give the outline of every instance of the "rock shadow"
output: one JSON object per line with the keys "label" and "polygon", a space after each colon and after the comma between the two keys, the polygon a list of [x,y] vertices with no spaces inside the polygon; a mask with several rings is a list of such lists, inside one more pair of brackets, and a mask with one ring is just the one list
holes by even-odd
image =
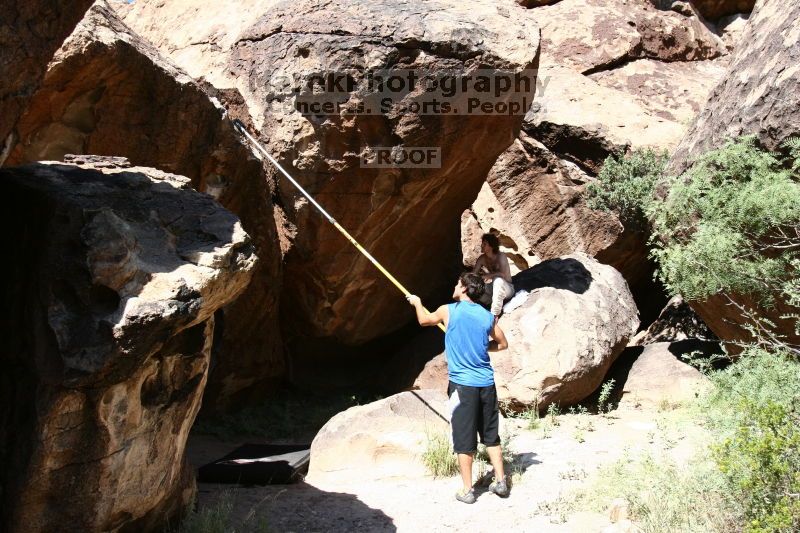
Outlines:
{"label": "rock shadow", "polygon": [[358,392],[368,394],[389,395],[410,388],[428,361],[444,351],[444,334],[436,327],[422,328],[414,321],[394,332],[368,342],[360,346],[343,349],[332,339],[309,339],[305,345],[314,347],[301,355],[298,351],[290,361],[290,371],[293,385],[305,389],[320,391]]}
{"label": "rock shadow", "polygon": [[[682,356],[695,352],[696,358],[708,360],[713,368],[718,370],[724,368],[730,361],[720,356],[723,354],[720,344],[714,341],[692,338],[682,340],[670,342],[668,350],[676,359],[686,362]],[[608,401],[612,406],[617,404],[621,401],[628,377],[634,364],[644,350],[646,346],[630,346],[625,348],[611,366],[603,380],[603,384],[614,378],[615,383]],[[592,411],[596,411],[598,399],[603,385],[602,384],[589,396],[579,404]]]}
{"label": "rock shadow", "polygon": [[[537,453],[533,452],[514,453],[511,463],[505,463],[506,476],[508,480],[512,480],[515,473],[524,474],[530,466],[543,464],[537,457]],[[484,493],[488,492],[488,488],[493,479],[494,473],[493,469],[480,476],[475,484],[475,491],[476,497],[480,497]],[[513,481],[510,481],[510,487],[513,488]]]}
{"label": "rock shadow", "polygon": [[716,371],[724,368],[730,364],[730,360],[725,357],[720,343],[716,341],[692,338],[685,339],[671,342],[669,346],[669,352],[679,359],[683,360],[681,356],[695,352],[696,359],[707,359],[711,365]]}
{"label": "rock shadow", "polygon": [[242,530],[261,530],[264,526],[269,531],[300,531],[312,533],[348,533],[353,531],[390,532],[398,531],[393,519],[380,510],[371,507],[359,500],[356,495],[340,492],[329,492],[303,482],[291,486],[239,487],[222,486],[211,484],[199,484],[198,511],[221,508],[226,504],[232,506],[229,527],[239,524]]}
{"label": "rock shadow", "polygon": [[517,274],[512,279],[515,290],[521,290],[532,291],[536,289],[547,287],[571,291],[578,294],[586,292],[590,286],[593,279],[591,274],[578,260],[571,258],[556,258],[547,260]]}

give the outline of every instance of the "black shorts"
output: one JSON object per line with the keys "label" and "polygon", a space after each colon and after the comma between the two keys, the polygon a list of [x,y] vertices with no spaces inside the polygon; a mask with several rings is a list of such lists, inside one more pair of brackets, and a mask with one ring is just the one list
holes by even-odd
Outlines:
{"label": "black shorts", "polygon": [[469,454],[477,452],[477,439],[476,434],[480,436],[480,442],[487,446],[495,446],[500,444],[499,431],[499,407],[495,385],[483,387],[473,387],[449,382],[448,389],[452,412],[451,421],[454,450],[457,453]]}

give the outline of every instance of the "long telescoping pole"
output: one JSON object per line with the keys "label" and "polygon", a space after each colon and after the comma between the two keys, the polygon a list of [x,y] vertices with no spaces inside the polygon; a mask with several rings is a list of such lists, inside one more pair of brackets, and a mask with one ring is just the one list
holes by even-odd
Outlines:
{"label": "long telescoping pole", "polygon": [[[236,130],[250,141],[252,145],[256,147],[300,192],[357,250],[361,253],[387,278],[406,296],[412,295],[409,291],[387,270],[362,246],[303,188],[267,151],[256,139],[249,134],[244,125],[240,120],[237,119],[232,122]],[[444,327],[440,322],[438,326],[442,331],[446,331]]]}

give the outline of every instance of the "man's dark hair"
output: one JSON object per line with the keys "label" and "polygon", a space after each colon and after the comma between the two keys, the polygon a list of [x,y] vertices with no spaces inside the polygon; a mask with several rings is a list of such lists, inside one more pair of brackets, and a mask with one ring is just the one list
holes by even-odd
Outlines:
{"label": "man's dark hair", "polygon": [[482,235],[482,241],[486,242],[492,249],[495,254],[499,253],[499,239],[495,234],[491,233],[486,233]]}
{"label": "man's dark hair", "polygon": [[478,275],[470,272],[466,272],[461,274],[459,279],[463,287],[465,287],[467,296],[476,304],[483,295],[485,291],[485,285],[483,279]]}

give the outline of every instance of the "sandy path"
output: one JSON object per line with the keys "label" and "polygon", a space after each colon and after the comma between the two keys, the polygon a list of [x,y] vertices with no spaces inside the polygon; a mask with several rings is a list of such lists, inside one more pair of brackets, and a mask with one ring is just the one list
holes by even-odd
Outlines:
{"label": "sandy path", "polygon": [[[653,411],[620,410],[607,417],[592,415],[563,415],[558,417],[560,423],[545,437],[541,429],[527,431],[522,420],[509,420],[517,435],[512,441],[512,447],[525,468],[508,498],[503,500],[481,488],[475,505],[464,505],[452,497],[459,486],[458,478],[410,480],[385,480],[342,484],[304,483],[283,486],[237,487],[200,484],[199,507],[213,505],[226,490],[234,503],[234,515],[239,521],[255,514],[255,521],[265,521],[270,531],[301,532],[400,531],[404,532],[475,531],[589,532],[601,530],[610,524],[605,513],[575,512],[565,516],[548,514],[554,506],[546,504],[561,497],[566,498],[601,466],[615,462],[625,454],[657,449],[680,464],[686,461],[702,438],[703,430],[695,425],[671,425],[664,422],[671,414]],[[672,442],[667,448],[663,447],[664,435]],[[594,427],[593,432],[585,429],[590,422]]]}

